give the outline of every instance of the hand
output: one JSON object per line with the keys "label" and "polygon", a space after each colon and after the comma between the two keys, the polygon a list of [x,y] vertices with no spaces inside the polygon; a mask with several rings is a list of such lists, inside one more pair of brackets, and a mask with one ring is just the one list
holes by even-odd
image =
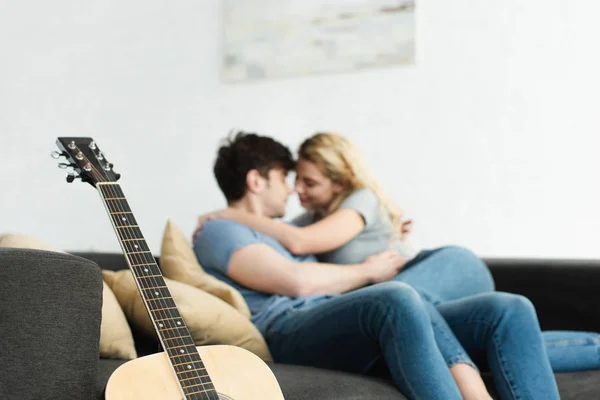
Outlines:
{"label": "hand", "polygon": [[412,219],[410,219],[402,221],[400,229],[400,234],[402,238],[403,238],[412,231],[412,227],[413,221]]}
{"label": "hand", "polygon": [[226,208],[221,210],[215,211],[202,215],[198,217],[197,224],[192,236],[192,241],[195,241],[197,234],[201,229],[204,224],[208,221],[214,219],[220,219],[227,218],[230,208]]}
{"label": "hand", "polygon": [[406,259],[402,257],[399,253],[393,250],[389,250],[369,257],[363,263],[367,268],[371,283],[378,283],[388,281],[398,274],[398,273],[406,263]]}

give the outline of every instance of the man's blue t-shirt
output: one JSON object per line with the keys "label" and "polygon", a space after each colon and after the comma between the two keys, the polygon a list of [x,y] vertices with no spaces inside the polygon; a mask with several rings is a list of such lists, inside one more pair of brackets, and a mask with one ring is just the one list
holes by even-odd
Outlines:
{"label": "man's blue t-shirt", "polygon": [[218,219],[206,221],[196,236],[194,243],[194,251],[199,262],[206,272],[238,289],[249,306],[252,316],[252,321],[263,334],[267,323],[281,313],[291,308],[299,307],[309,302],[317,301],[330,297],[320,295],[291,298],[287,296],[269,294],[250,289],[239,284],[227,276],[227,271],[231,257],[238,250],[249,245],[258,244],[266,244],[283,256],[297,262],[317,262],[316,258],[312,255],[302,256],[294,256],[276,239],[252,229],[245,225],[226,219]]}

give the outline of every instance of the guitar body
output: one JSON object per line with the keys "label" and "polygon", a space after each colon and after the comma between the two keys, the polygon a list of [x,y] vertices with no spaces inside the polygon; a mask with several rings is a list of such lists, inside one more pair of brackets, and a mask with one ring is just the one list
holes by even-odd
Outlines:
{"label": "guitar body", "polygon": [[[254,354],[244,349],[235,346],[217,345],[197,347],[206,369],[219,395],[219,399],[246,400],[280,400],[285,399],[273,374],[266,364]],[[163,352],[130,361],[120,367],[111,375],[106,388],[106,400],[116,400],[155,399],[159,400],[183,399],[182,395],[168,358]]]}

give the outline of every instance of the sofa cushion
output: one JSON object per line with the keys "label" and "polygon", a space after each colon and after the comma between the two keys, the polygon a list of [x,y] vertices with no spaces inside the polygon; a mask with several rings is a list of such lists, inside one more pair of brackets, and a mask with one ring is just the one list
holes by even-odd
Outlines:
{"label": "sofa cushion", "polygon": [[278,381],[286,400],[311,400],[316,399],[339,400],[371,400],[375,399],[390,400],[406,400],[390,380],[351,373],[300,366],[296,366],[281,364],[268,364]]}
{"label": "sofa cushion", "polygon": [[[167,286],[193,338],[196,345],[215,344],[226,344],[238,346],[247,349],[265,360],[270,360],[271,356],[263,337],[252,323],[240,313],[222,300],[206,292],[186,284],[165,278]],[[127,269],[116,272],[103,270],[104,278],[115,294],[129,321],[148,334],[154,334],[154,327],[150,319],[131,272]]]}
{"label": "sofa cushion", "polygon": [[161,249],[160,262],[160,266],[164,276],[170,279],[185,283],[205,291],[219,298],[232,306],[245,316],[250,319],[250,312],[247,304],[240,292],[231,286],[223,282],[204,272],[197,259],[189,243],[182,232],[173,222],[169,220],[165,229]]}
{"label": "sofa cushion", "polygon": [[[108,285],[103,282],[102,299],[102,314],[100,340],[99,346],[100,356],[108,358],[132,359],[137,357],[133,336],[124,314],[117,300]],[[13,233],[8,233],[0,236],[0,247],[22,248],[43,250],[61,253],[65,253],[48,243],[29,235]]]}

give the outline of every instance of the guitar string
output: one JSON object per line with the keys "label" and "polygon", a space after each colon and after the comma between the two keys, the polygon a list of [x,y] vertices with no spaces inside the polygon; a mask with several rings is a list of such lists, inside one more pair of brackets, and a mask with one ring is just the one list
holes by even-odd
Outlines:
{"label": "guitar string", "polygon": [[[199,377],[198,369],[194,369],[193,371],[189,372],[184,370],[183,373],[186,377],[186,381],[189,380],[196,381],[198,380],[203,389],[200,393],[196,392],[192,393],[186,393],[186,390],[193,388],[198,386],[198,384],[193,384],[195,385],[185,387],[181,385],[181,381],[179,375],[183,371],[178,371],[178,368],[172,363],[173,367],[175,370],[177,376],[180,381],[180,386],[184,392],[184,396],[191,398],[189,399],[194,399],[200,396],[204,399],[206,394],[208,400],[211,400],[211,398],[218,400],[218,395],[211,380],[207,373],[203,363],[199,354],[194,346],[187,345],[182,341],[179,340],[183,339],[179,336],[175,340],[179,342],[182,346],[179,347],[193,347],[193,353],[197,355],[202,369],[209,381],[205,383],[202,378]],[[104,175],[97,171],[96,167],[88,161],[90,160],[84,155],[85,160],[91,167],[92,176],[94,176],[98,183],[103,182],[110,182],[104,178]],[[114,185],[98,185],[101,186],[97,188],[103,195],[105,194],[101,189],[102,186],[109,190],[106,192],[111,192],[109,188],[111,186],[115,186],[119,187],[119,185],[115,183]],[[191,337],[183,319],[179,315],[187,333],[188,340],[192,338]],[[122,241],[121,233],[126,233],[121,230],[117,229],[116,230],[122,243],[126,243]],[[113,182],[116,181],[116,177],[114,171],[110,171],[112,175]],[[190,356],[189,351],[186,353],[186,357],[189,358],[193,365],[194,363]],[[152,262],[148,264],[154,265],[158,268],[153,256],[152,257]],[[135,233],[133,232],[129,226],[125,229],[131,234]],[[194,374],[195,372],[196,377],[188,378],[188,373]],[[124,197],[122,193],[120,195],[116,195],[115,196],[116,192],[112,192],[113,196],[117,197],[121,196]],[[139,239],[145,242],[142,234],[140,229],[138,229],[141,237],[143,238]],[[153,277],[151,278],[154,282],[156,287],[158,287],[156,279]],[[163,307],[168,304],[164,303],[161,297],[159,301],[162,303]],[[137,264],[133,257],[131,259],[131,264]],[[168,349],[165,349],[168,357],[171,359],[171,357],[169,354]],[[109,203],[105,200],[106,203],[110,212],[110,207]],[[143,251],[150,251],[146,243],[146,249]],[[137,261],[150,261],[146,260],[142,257],[143,258]],[[131,254],[127,254],[127,256],[135,256],[136,255]],[[175,303],[171,296],[169,296],[173,302],[175,305]],[[168,336],[165,331],[164,336],[168,337]],[[139,279],[136,281],[140,282],[140,286],[142,286]],[[117,204],[117,207],[121,206],[121,204]],[[119,211],[122,212],[124,211],[124,208]],[[134,239],[132,234],[130,239]],[[208,389],[204,386],[209,386]],[[146,253],[139,253],[142,254],[148,254]],[[114,226],[117,226],[116,222]],[[111,218],[113,215],[111,213]],[[176,307],[175,310],[178,311]],[[192,339],[192,344],[194,344]],[[133,216],[133,213],[130,214]],[[160,335],[160,332],[157,333]],[[165,309],[165,313],[167,312]],[[163,281],[164,284],[164,278]],[[145,289],[148,290],[148,288]],[[135,216],[134,219],[135,221]],[[130,252],[125,252],[128,253]],[[165,286],[166,288],[166,283]],[[168,293],[168,288],[167,291]],[[167,315],[169,314],[164,314]]]}

